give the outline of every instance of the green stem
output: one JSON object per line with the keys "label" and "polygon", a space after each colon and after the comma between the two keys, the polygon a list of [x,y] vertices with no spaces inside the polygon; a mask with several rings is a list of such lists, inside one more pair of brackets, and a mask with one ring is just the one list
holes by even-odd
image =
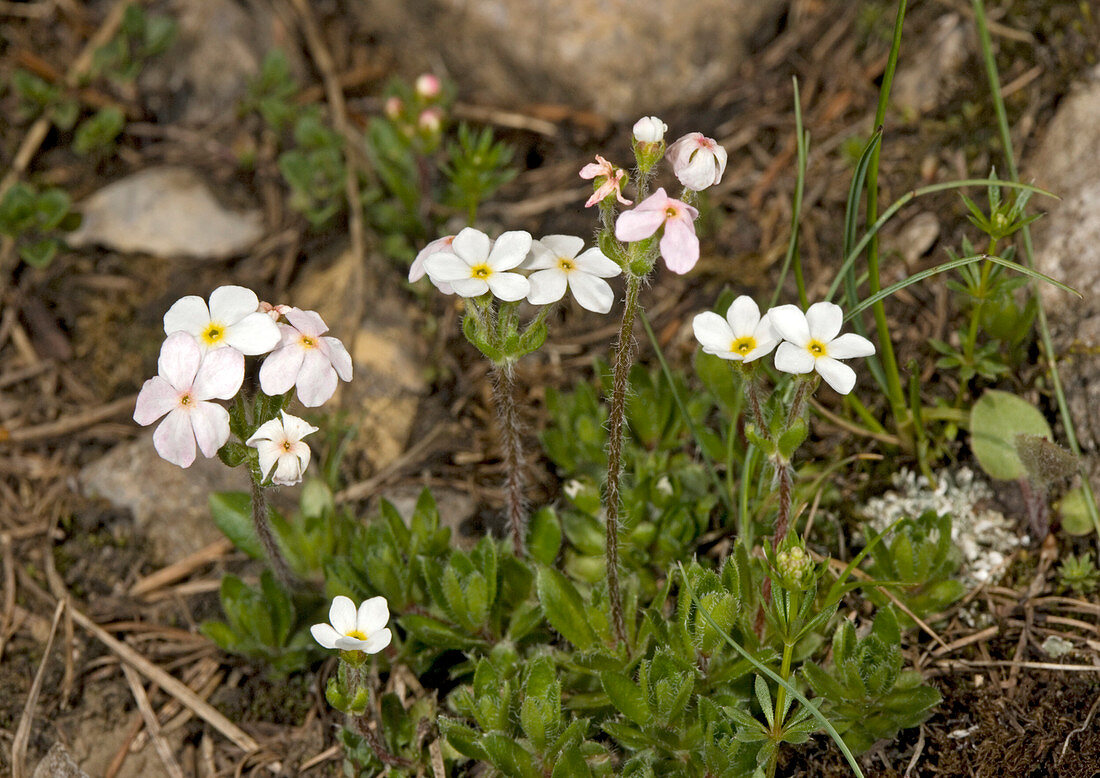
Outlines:
{"label": "green stem", "polygon": [[642,277],[631,273],[627,277],[625,305],[614,359],[612,393],[609,415],[608,471],[606,517],[606,562],[612,625],[617,642],[625,642],[626,635],[618,573],[618,526],[620,507],[620,482],[622,466],[622,453],[627,387],[629,370],[633,361],[633,327],[637,309]]}
{"label": "green stem", "polygon": [[[786,702],[786,685],[780,684],[777,689],[776,695],[774,717],[774,728],[773,735],[778,738],[782,730],[783,721]],[[789,682],[793,655],[793,644],[785,641],[780,674],[784,682]],[[774,778],[777,766],[778,752],[776,752],[769,761],[768,774],[769,778]]]}

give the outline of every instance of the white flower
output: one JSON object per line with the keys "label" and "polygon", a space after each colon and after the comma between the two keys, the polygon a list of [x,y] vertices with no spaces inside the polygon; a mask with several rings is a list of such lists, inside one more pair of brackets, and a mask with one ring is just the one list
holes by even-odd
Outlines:
{"label": "white flower", "polygon": [[855,370],[837,360],[873,355],[875,346],[864,337],[850,333],[838,336],[843,322],[843,314],[840,306],[827,302],[813,304],[805,313],[793,305],[783,305],[769,311],[767,315],[775,331],[787,342],[780,343],[775,356],[775,366],[778,370],[795,374],[805,374],[816,370],[827,383],[840,394],[847,394],[853,389],[856,379]]}
{"label": "white flower", "polygon": [[180,331],[192,334],[203,350],[231,347],[245,355],[257,355],[269,352],[279,343],[279,330],[268,313],[260,311],[259,299],[253,291],[239,286],[221,286],[211,293],[208,305],[201,297],[194,295],[185,296],[172,305],[163,318],[164,328],[167,335]]}
{"label": "white flower", "polygon": [[311,632],[315,640],[324,648],[348,651],[360,651],[370,654],[377,653],[388,646],[392,638],[391,630],[384,627],[389,619],[388,605],[384,597],[379,596],[364,601],[357,610],[351,598],[341,595],[334,598],[329,613],[330,624],[316,624],[311,627]]}
{"label": "white flower", "polygon": [[316,407],[327,401],[335,392],[339,379],[350,382],[353,371],[352,359],[343,344],[336,338],[322,335],[329,330],[320,315],[315,312],[292,308],[284,314],[290,324],[279,324],[278,329],[281,333],[281,344],[264,360],[259,372],[260,387],[266,395],[275,396],[287,392],[292,386],[296,386],[299,400],[307,407]]}
{"label": "white flower", "polygon": [[658,143],[662,141],[667,130],[667,126],[662,120],[655,116],[648,116],[640,119],[633,125],[633,136],[636,141],[640,143]]}
{"label": "white flower", "polygon": [[608,313],[614,301],[614,294],[609,284],[602,279],[621,275],[622,269],[595,247],[579,253],[585,244],[582,238],[565,235],[550,235],[532,243],[531,255],[524,263],[523,268],[536,271],[529,276],[530,292],[527,299],[533,304],[540,305],[555,302],[563,297],[567,287],[581,306],[587,310],[599,313]]}
{"label": "white flower", "polygon": [[771,352],[779,341],[768,316],[761,317],[758,306],[752,298],[742,295],[735,299],[724,318],[713,312],[704,312],[695,316],[693,322],[694,333],[704,352],[728,360],[750,362]]}
{"label": "white flower", "polygon": [[669,146],[667,155],[677,179],[689,190],[700,191],[718,183],[721,179],[727,163],[727,152],[714,140],[694,131],[682,137]]}
{"label": "white flower", "polygon": [[505,272],[517,267],[524,261],[531,247],[532,236],[524,231],[505,232],[494,242],[484,233],[472,228],[465,228],[454,238],[450,251],[432,254],[424,261],[424,266],[432,281],[438,286],[441,282],[450,284],[457,295],[464,297],[478,297],[490,291],[498,298],[505,301],[517,301],[526,297],[530,289],[527,278],[517,273]]}
{"label": "white flower", "polygon": [[[409,269],[408,279],[410,283],[417,281],[426,274],[425,262],[428,257],[436,253],[444,253],[451,252],[451,247],[455,238],[455,235],[448,235],[431,242],[424,247],[417,255]],[[443,294],[453,294],[454,290],[449,283],[432,281]]]}
{"label": "white flower", "polygon": [[258,454],[260,470],[264,479],[270,476],[273,483],[283,485],[292,485],[300,482],[309,463],[311,454],[309,446],[301,439],[319,429],[299,418],[280,411],[281,419],[272,419],[260,426],[252,436],[246,441],[246,445],[255,448]]}
{"label": "white flower", "polygon": [[168,414],[153,435],[154,447],[161,457],[186,469],[194,462],[196,443],[205,457],[213,457],[230,436],[229,413],[210,399],[231,399],[240,388],[244,374],[244,357],[234,349],[216,349],[205,354],[195,338],[184,332],[176,332],[169,336],[162,346],[158,361],[158,375],[146,381],[138,396],[133,417],[137,423],[146,426]]}

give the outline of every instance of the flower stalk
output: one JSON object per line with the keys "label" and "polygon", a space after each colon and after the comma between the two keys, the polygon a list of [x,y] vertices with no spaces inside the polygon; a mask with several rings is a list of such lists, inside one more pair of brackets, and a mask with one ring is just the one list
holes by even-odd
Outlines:
{"label": "flower stalk", "polygon": [[274,574],[281,585],[288,591],[293,591],[299,584],[299,579],[291,569],[276,540],[271,526],[266,499],[261,481],[263,477],[256,468],[250,468],[252,515],[254,531],[263,549]]}
{"label": "flower stalk", "polygon": [[493,398],[500,434],[500,441],[506,475],[505,489],[506,495],[506,511],[509,534],[512,539],[514,553],[518,558],[525,554],[525,542],[528,513],[525,492],[524,460],[521,436],[522,432],[515,401],[514,362],[507,361],[493,362]]}

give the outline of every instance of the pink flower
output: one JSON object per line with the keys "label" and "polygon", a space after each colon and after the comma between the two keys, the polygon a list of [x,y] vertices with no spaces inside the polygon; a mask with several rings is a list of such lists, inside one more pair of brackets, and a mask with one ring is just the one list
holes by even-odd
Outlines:
{"label": "pink flower", "polygon": [[146,381],[138,396],[133,417],[137,423],[146,426],[168,414],[153,435],[154,447],[161,457],[186,469],[194,462],[196,443],[205,457],[213,457],[230,437],[229,415],[225,408],[208,400],[233,398],[240,388],[244,373],[244,356],[234,348],[213,349],[205,353],[193,336],[185,332],[175,332],[164,341],[158,360],[158,375]]}
{"label": "pink flower", "polygon": [[625,180],[625,171],[616,168],[608,161],[600,155],[596,155],[597,163],[589,163],[582,168],[579,174],[583,179],[603,179],[594,192],[586,202],[584,207],[591,207],[613,194],[620,203],[626,205],[631,205],[633,201],[625,199],[622,195],[621,188]]}
{"label": "pink flower", "polygon": [[700,252],[698,239],[695,233],[694,220],[699,215],[697,210],[683,202],[669,197],[663,188],[659,189],[633,209],[620,214],[616,222],[615,235],[619,241],[636,242],[650,237],[663,227],[664,231],[659,244],[661,254],[669,270],[682,275],[692,269],[698,260]]}
{"label": "pink flower", "polygon": [[281,395],[296,386],[299,400],[307,407],[318,407],[333,396],[339,379],[350,381],[352,377],[352,359],[342,343],[336,338],[322,336],[328,329],[322,318],[315,312],[292,308],[285,315],[290,324],[278,324],[282,337],[279,345],[264,361],[260,368],[259,377],[262,391],[269,396]]}
{"label": "pink flower", "polygon": [[273,321],[278,322],[279,318],[285,315],[292,307],[284,304],[272,304],[265,301],[260,301],[258,308],[258,312],[267,314]]}
{"label": "pink flower", "polygon": [[700,133],[694,132],[681,137],[668,148],[667,156],[679,181],[688,189],[700,191],[718,183],[721,179],[727,163],[727,152],[712,139],[704,136]]}

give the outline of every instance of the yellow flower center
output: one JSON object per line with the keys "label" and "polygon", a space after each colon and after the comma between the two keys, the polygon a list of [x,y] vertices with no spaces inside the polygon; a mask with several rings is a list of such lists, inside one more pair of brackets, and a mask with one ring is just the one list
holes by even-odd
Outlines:
{"label": "yellow flower center", "polygon": [[563,257],[558,257],[558,265],[559,269],[565,272],[573,271],[576,267],[575,262],[571,258]]}
{"label": "yellow flower center", "polygon": [[192,403],[192,399],[189,394],[185,394],[180,397],[180,401],[179,401],[182,406],[188,406]]}
{"label": "yellow flower center", "polygon": [[216,345],[224,339],[226,330],[225,326],[216,322],[210,322],[200,336],[202,341],[208,346]]}
{"label": "yellow flower center", "polygon": [[486,264],[479,264],[471,268],[471,277],[477,279],[483,280],[488,278],[493,272],[491,268]]}
{"label": "yellow flower center", "polygon": [[753,336],[744,336],[733,341],[730,347],[730,351],[745,356],[757,347],[757,342]]}
{"label": "yellow flower center", "polygon": [[317,344],[316,340],[312,337],[307,335],[302,335],[299,341],[301,348],[315,348]]}
{"label": "yellow flower center", "polygon": [[673,207],[666,208],[666,219],[673,219],[677,217],[678,213],[677,209]]}
{"label": "yellow flower center", "polygon": [[291,452],[293,447],[291,442],[287,439],[282,442],[281,446],[285,452]]}
{"label": "yellow flower center", "polygon": [[825,344],[818,340],[812,339],[806,347],[809,352],[816,358],[827,356],[827,352]]}
{"label": "yellow flower center", "polygon": [[360,640],[367,640],[368,636],[362,632],[356,629],[347,632],[345,636],[353,638]]}

